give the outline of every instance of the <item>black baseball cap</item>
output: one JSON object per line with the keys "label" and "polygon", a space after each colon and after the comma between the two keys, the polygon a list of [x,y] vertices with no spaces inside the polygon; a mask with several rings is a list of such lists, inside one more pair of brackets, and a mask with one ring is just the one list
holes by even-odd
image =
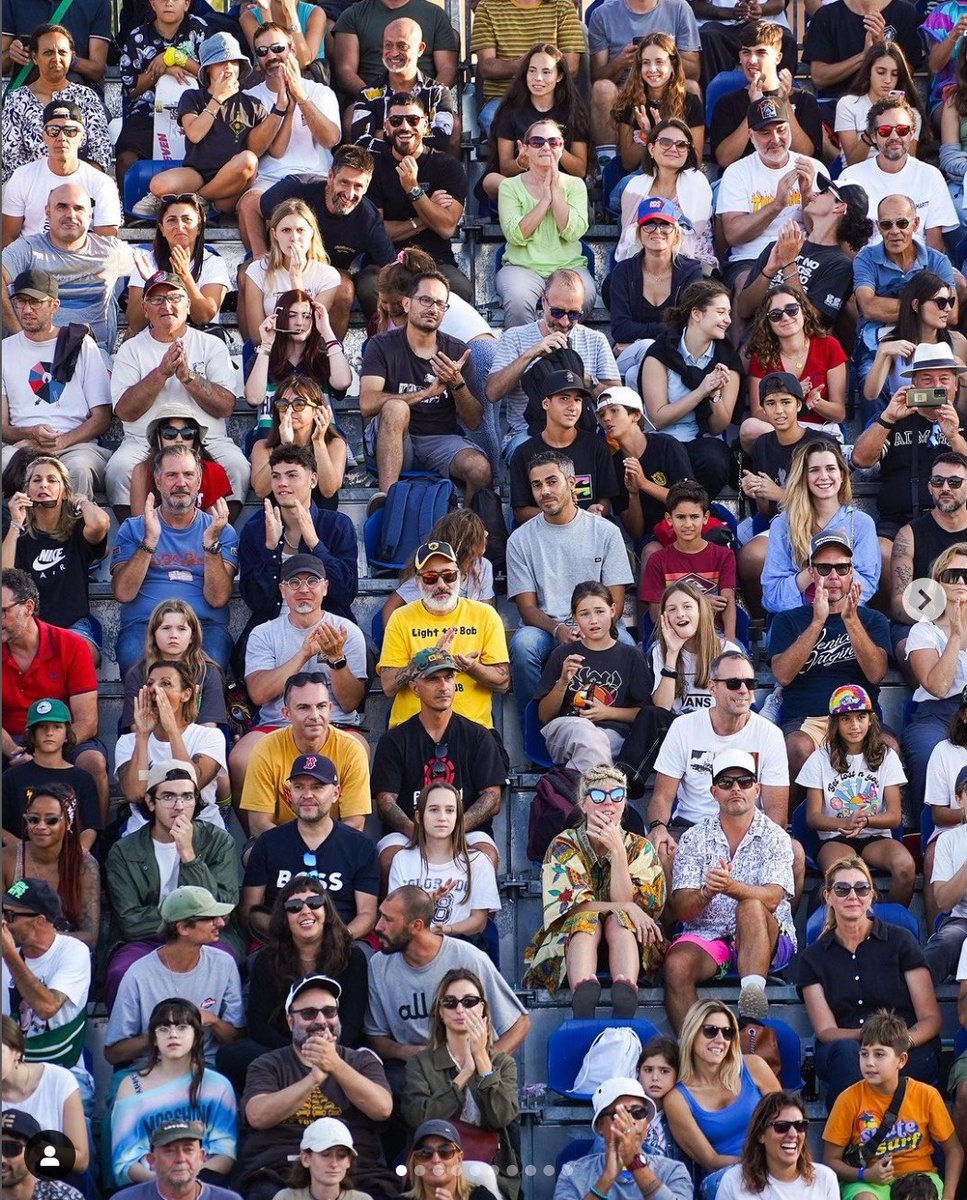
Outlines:
{"label": "black baseball cap", "polygon": [[57,299],[59,295],[59,287],[57,279],[47,271],[36,268],[30,268],[19,273],[9,286],[8,293],[11,297],[23,295],[39,300],[50,299]]}
{"label": "black baseball cap", "polygon": [[851,183],[839,184],[834,182],[824,175],[817,175],[816,184],[817,190],[822,193],[829,191],[837,198],[860,216],[865,217],[869,215],[869,198],[866,189],[859,184]]}
{"label": "black baseball cap", "polygon": [[800,382],[795,376],[788,372],[774,371],[767,375],[760,383],[759,394],[760,403],[767,396],[773,394],[788,394],[800,401],[804,401],[804,396]]}

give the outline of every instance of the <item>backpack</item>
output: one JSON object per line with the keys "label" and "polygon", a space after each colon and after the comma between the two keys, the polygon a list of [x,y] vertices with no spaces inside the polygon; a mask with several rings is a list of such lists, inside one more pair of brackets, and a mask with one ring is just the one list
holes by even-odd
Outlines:
{"label": "backpack", "polygon": [[642,1047],[638,1034],[629,1026],[608,1027],[597,1035],[587,1051],[571,1089],[576,1094],[593,1094],[600,1085],[615,1078],[635,1078]]}
{"label": "backpack", "polygon": [[509,535],[500,498],[491,488],[475,491],[470,503],[470,509],[482,519],[488,535],[484,556],[492,564],[496,591],[503,595],[506,591],[507,566],[506,561],[506,548]]}
{"label": "backpack", "polygon": [[565,767],[551,767],[539,780],[530,808],[528,828],[527,855],[529,861],[541,863],[552,840],[568,826],[575,810],[580,772]]}
{"label": "backpack", "polygon": [[369,567],[382,572],[399,572],[411,563],[415,552],[440,518],[448,512],[458,507],[459,495],[451,480],[432,476],[399,480],[390,487],[384,505],[365,520],[364,539]]}

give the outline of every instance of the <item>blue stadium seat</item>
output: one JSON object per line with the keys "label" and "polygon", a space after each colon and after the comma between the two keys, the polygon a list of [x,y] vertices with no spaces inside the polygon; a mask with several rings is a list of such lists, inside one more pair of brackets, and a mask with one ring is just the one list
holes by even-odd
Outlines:
{"label": "blue stadium seat", "polygon": [[933,815],[933,806],[925,803],[922,809],[920,821],[921,849],[924,854],[925,854],[929,842],[935,831],[935,823]]}
{"label": "blue stadium seat", "polygon": [[151,179],[160,172],[184,165],[181,160],[138,160],[125,174],[123,189],[123,205],[125,213],[131,217],[134,205],[148,194]]}
{"label": "blue stadium seat", "polygon": [[708,83],[706,90],[705,109],[706,124],[707,128],[711,128],[715,108],[719,100],[726,94],[746,85],[745,73],[741,70],[737,69],[732,71],[720,73]]}
{"label": "blue stadium seat", "polygon": [[572,1099],[589,1101],[592,1094],[574,1092],[572,1088],[587,1052],[595,1038],[605,1029],[626,1026],[634,1029],[643,1046],[660,1032],[649,1020],[636,1018],[615,1020],[611,1018],[579,1019],[571,1018],[566,1020],[551,1034],[547,1044],[547,1072],[548,1088]]}
{"label": "blue stadium seat", "polygon": [[[899,926],[908,930],[920,941],[922,937],[919,920],[916,915],[901,904],[888,902],[877,902],[871,910],[875,915],[885,922]],[[806,946],[811,945],[819,938],[826,916],[826,905],[821,905],[808,917],[806,931]]]}
{"label": "blue stadium seat", "polygon": [[778,1044],[781,1070],[779,1079],[784,1089],[798,1092],[805,1085],[802,1076],[802,1046],[798,1033],[786,1022],[776,1018],[764,1018],[761,1023],[775,1031]]}
{"label": "blue stadium seat", "polygon": [[375,609],[373,616],[371,626],[371,635],[379,650],[382,651],[383,638],[385,632],[382,607]]}
{"label": "blue stadium seat", "polygon": [[602,195],[606,207],[612,193],[626,175],[632,173],[624,167],[619,153],[606,163],[601,175]]}
{"label": "blue stadium seat", "polygon": [[539,703],[535,700],[531,700],[525,705],[523,720],[524,751],[530,761],[535,765],[545,768],[549,768],[555,765],[549,754],[542,732],[537,709]]}
{"label": "blue stadium seat", "polygon": [[557,1156],[555,1163],[555,1178],[559,1177],[562,1167],[567,1163],[583,1157],[591,1152],[594,1140],[590,1138],[575,1138],[564,1146]]}

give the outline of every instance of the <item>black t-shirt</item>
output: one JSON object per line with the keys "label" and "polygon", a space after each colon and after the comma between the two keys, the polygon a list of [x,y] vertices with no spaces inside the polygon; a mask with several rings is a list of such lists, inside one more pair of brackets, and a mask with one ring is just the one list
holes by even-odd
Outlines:
{"label": "black t-shirt", "polygon": [[[434,780],[451,783],[460,790],[465,810],[470,808],[484,789],[503,786],[507,776],[507,763],[494,733],[483,726],[457,713],[453,713],[442,741],[435,744],[417,714],[391,729],[379,739],[374,755],[371,776],[372,795],[383,793],[395,795],[397,804],[407,817],[412,818],[420,791]],[[481,832],[492,834],[492,825],[490,821],[478,827]]]}
{"label": "black t-shirt", "polygon": [[[594,697],[610,707],[637,707],[650,701],[652,676],[640,648],[617,642],[607,650],[591,650],[581,644],[557,645],[550,655],[535,693],[535,699],[540,700],[553,689],[560,676],[563,662],[568,655],[579,653],[585,659],[568,686],[558,717],[580,715],[580,708],[573,703],[577,694],[586,694],[589,688],[595,688]],[[615,721],[600,721],[597,727],[627,734],[631,724]]]}
{"label": "black t-shirt", "polygon": [[[748,90],[742,87],[725,95],[716,103],[710,133],[710,144],[715,147],[736,131],[747,116],[750,104]],[[805,90],[794,88],[789,98],[797,121],[812,142],[812,148],[807,153],[813,157],[820,157],[823,147],[823,131],[821,114],[815,97]],[[752,142],[748,140],[740,157],[744,157],[753,152]]]}
{"label": "black t-shirt", "polygon": [[95,544],[88,543],[84,536],[82,522],[77,520],[67,541],[57,540],[44,533],[25,533],[17,540],[14,566],[27,572],[36,583],[40,597],[40,611],[45,621],[63,628],[69,628],[78,621],[90,616],[88,585],[88,571],[91,565],[103,559],[107,550],[107,537]]}
{"label": "black t-shirt", "polygon": [[[605,499],[614,501],[619,494],[614,467],[606,441],[596,435],[578,429],[576,440],[563,451],[573,461],[576,473],[575,494],[579,507],[586,508]],[[534,507],[535,503],[528,476],[528,466],[532,457],[551,449],[540,435],[523,443],[515,453],[510,463],[511,507]]]}
{"label": "black t-shirt", "polygon": [[[429,360],[418,357],[409,345],[405,326],[370,338],[361,364],[360,377],[373,376],[384,378],[384,391],[404,394],[422,390],[436,377]],[[450,388],[439,396],[426,399],[410,408],[409,434],[413,436],[450,435],[459,433],[456,405]],[[466,344],[451,336],[437,332],[437,349],[454,361],[459,360],[467,350]],[[472,357],[468,359],[460,371],[470,392],[480,400],[481,394]]]}
{"label": "black t-shirt", "polygon": [[[204,176],[215,173],[246,146],[249,134],[253,128],[267,118],[269,112],[259,100],[247,93],[239,92],[224,102],[208,133],[195,145],[186,138],[184,165],[196,169]],[[195,88],[184,93],[179,101],[177,116],[180,125],[185,115],[201,113],[213,98],[209,90],[204,88]]]}
{"label": "black t-shirt", "polygon": [[567,109],[561,106],[555,106],[546,112],[538,111],[529,100],[516,107],[502,103],[495,116],[491,131],[491,137],[495,140],[501,138],[515,142],[523,139],[524,134],[534,123],[544,120],[554,120],[564,129],[565,145],[569,148],[573,140],[573,121]]}
{"label": "black t-shirt", "polygon": [[965,531],[961,530],[948,531],[941,528],[932,513],[926,513],[910,522],[914,543],[913,568],[913,578],[917,579],[930,576],[932,564],[939,555],[952,546],[965,540]]}
{"label": "black t-shirt", "polygon": [[[811,18],[805,36],[802,55],[802,63],[821,62],[835,64],[862,53],[865,48],[866,31],[862,15],[849,9],[843,0],[821,6]],[[913,72],[918,69],[924,57],[924,48],[919,36],[921,16],[916,6],[905,0],[892,0],[881,12],[886,25],[895,31],[894,41],[902,48]],[[817,90],[820,98],[837,98],[844,94],[851,81],[849,76],[829,87]]]}
{"label": "black t-shirt", "polygon": [[3,773],[3,799],[2,828],[20,839],[24,837],[23,814],[34,789],[41,785],[59,784],[72,787],[78,799],[79,830],[91,829],[99,831],[103,828],[97,791],[93,778],[87,771],[75,766],[64,769],[45,768],[32,761],[8,767]]}
{"label": "black t-shirt", "polygon": [[[313,852],[302,838],[297,821],[293,820],[263,833],[253,845],[243,878],[243,887],[265,887],[264,905],[271,909],[279,892],[294,875],[307,870],[318,872],[319,882],[326,888],[340,917],[347,923],[356,917],[355,891],[379,895],[379,870],[375,844],[363,833],[337,821],[328,837]],[[315,866],[307,862],[305,856],[315,854]]]}
{"label": "black t-shirt", "polygon": [[[368,195],[374,205],[381,210],[384,220],[408,221],[416,215],[413,204],[401,185],[397,171],[399,161],[394,152],[375,155],[375,168]],[[468,188],[466,172],[460,162],[448,154],[425,148],[417,160],[417,179],[428,195],[443,189],[460,204],[465,206]],[[450,242],[428,228],[396,243],[397,247],[416,246],[423,249],[439,263],[455,264]]]}
{"label": "black t-shirt", "polygon": [[933,501],[927,485],[934,459],[949,448],[939,428],[918,413],[897,423],[887,436],[880,462],[877,507],[880,518],[901,525],[905,524],[913,517],[933,507]]}
{"label": "black t-shirt", "polygon": [[364,196],[356,208],[344,216],[332,215],[325,202],[327,181],[325,175],[293,174],[275,184],[260,196],[260,212],[267,221],[277,205],[286,199],[299,199],[308,205],[316,219],[331,265],[346,272],[361,253],[367,262],[381,267],[396,258],[396,251],[386,232],[384,221],[368,197]]}
{"label": "black t-shirt", "polygon": [[772,431],[757,438],[753,446],[752,455],[752,470],[757,473],[763,473],[784,488],[795,450],[804,442],[819,439],[831,440],[823,432],[804,426],[805,434],[799,441],[785,445],[780,444],[776,432]]}
{"label": "black t-shirt", "polygon": [[[819,245],[806,240],[797,258],[800,277],[804,283],[806,293],[831,328],[839,318],[843,305],[853,294],[853,264],[848,254],[838,246]],[[757,258],[749,275],[747,286],[751,284],[765,268],[775,242],[770,242]]]}
{"label": "black t-shirt", "polygon": [[[692,468],[683,444],[669,435],[648,433],[645,453],[639,458],[645,478],[656,486],[667,488],[678,481],[692,477]],[[665,518],[664,504],[641,491],[639,495],[646,532],[645,539],[650,539],[652,529]],[[612,460],[618,488],[618,494],[613,506],[615,514],[626,512],[629,506],[629,495],[625,485],[623,460],[626,456],[620,449],[614,453]]]}

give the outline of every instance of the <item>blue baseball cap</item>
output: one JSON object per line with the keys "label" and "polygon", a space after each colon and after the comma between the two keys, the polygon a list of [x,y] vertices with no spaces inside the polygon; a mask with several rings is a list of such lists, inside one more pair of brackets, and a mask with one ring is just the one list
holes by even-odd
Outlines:
{"label": "blue baseball cap", "polygon": [[661,221],[675,226],[678,222],[678,213],[676,207],[669,201],[660,197],[649,197],[641,201],[637,214],[637,222],[639,226],[651,221]]}

